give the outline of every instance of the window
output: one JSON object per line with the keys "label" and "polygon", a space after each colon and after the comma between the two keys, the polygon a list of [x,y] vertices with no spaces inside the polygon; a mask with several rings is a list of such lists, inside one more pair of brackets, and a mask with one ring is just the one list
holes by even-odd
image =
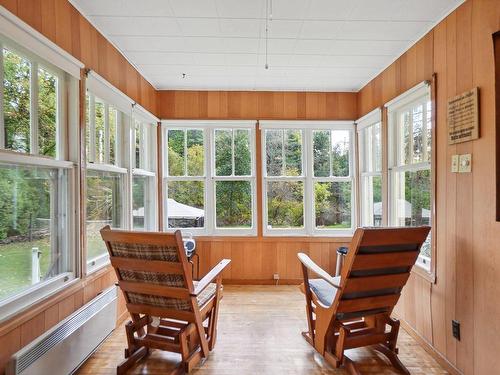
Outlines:
{"label": "window", "polygon": [[166,142],[165,189],[167,198],[165,203],[166,229],[189,228],[194,232],[216,234],[236,233],[240,235],[256,233],[255,212],[254,124],[250,122],[215,122],[187,122],[165,123],[164,133]]}
{"label": "window", "polygon": [[[389,164],[390,176],[389,199],[389,224],[395,226],[410,226],[431,225],[431,216],[433,200],[431,169],[432,161],[432,111],[430,99],[429,86],[426,84],[406,95],[402,100],[388,105],[389,127],[390,132],[389,147]],[[417,264],[430,271],[431,253],[431,239],[430,235],[421,249],[421,253]]]}
{"label": "window", "polygon": [[108,253],[99,231],[102,227],[109,225],[113,228],[127,229],[128,225],[127,215],[128,209],[127,202],[128,170],[122,152],[127,152],[122,146],[126,141],[125,136],[129,117],[108,102],[95,96],[92,92],[88,90],[87,97],[87,109],[86,148],[88,161],[86,175],[86,233],[87,273],[99,268],[108,263]]}
{"label": "window", "polygon": [[382,137],[381,130],[380,109],[376,110],[357,122],[359,151],[360,181],[360,210],[361,214],[360,219],[362,226],[382,226],[384,218],[382,202]]}
{"label": "window", "polygon": [[65,108],[61,104],[66,97],[74,98],[74,93],[69,88],[76,85],[76,80],[67,73],[5,37],[0,36],[0,83],[1,87],[0,116],[0,320],[5,317],[64,286],[75,278],[75,255],[77,244],[72,216],[74,209],[74,181],[75,165],[67,158],[75,143],[66,141],[65,133],[68,129]]}
{"label": "window", "polygon": [[267,229],[281,229],[304,228],[304,190],[305,180],[303,170],[303,149],[302,145],[303,137],[303,131],[300,129],[267,129],[263,132],[266,146],[265,150],[266,170],[265,178],[266,192],[265,198],[267,203]]}
{"label": "window", "polygon": [[271,122],[262,122],[263,168],[264,214],[264,230],[266,234],[350,234],[354,225],[353,206],[353,185],[352,154],[353,124],[312,122]]}
{"label": "window", "polygon": [[132,145],[133,164],[132,175],[132,228],[135,230],[156,230],[156,154],[156,126],[141,120],[137,117],[134,117],[134,123]]}

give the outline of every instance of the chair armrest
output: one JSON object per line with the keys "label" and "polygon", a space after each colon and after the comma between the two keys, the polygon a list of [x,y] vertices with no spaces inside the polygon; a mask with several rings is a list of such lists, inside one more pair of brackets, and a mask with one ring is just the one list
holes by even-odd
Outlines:
{"label": "chair armrest", "polygon": [[337,289],[340,288],[340,276],[336,277],[333,277],[325,271],[310,259],[310,257],[303,253],[298,253],[298,257],[301,263],[309,270],[313,272],[328,283]]}
{"label": "chair armrest", "polygon": [[214,279],[218,277],[225,268],[231,261],[230,259],[224,259],[221,261],[208,272],[198,283],[192,295],[196,296],[206,288]]}

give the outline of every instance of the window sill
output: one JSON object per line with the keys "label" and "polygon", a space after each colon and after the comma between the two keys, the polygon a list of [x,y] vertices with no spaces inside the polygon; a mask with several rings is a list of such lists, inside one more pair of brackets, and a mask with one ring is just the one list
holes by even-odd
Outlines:
{"label": "window sill", "polygon": [[425,269],[425,268],[417,263],[416,263],[414,267],[412,268],[411,273],[417,275],[421,278],[433,284],[437,283],[436,282],[436,277],[435,273],[432,268],[432,265],[430,270]]}
{"label": "window sill", "polygon": [[[49,281],[40,284],[28,289],[23,292],[4,301],[0,307],[0,325],[21,313],[30,309],[35,305],[44,301],[78,283],[81,279],[74,278],[73,274],[68,273],[62,274]],[[69,278],[68,280],[64,281],[65,278]]]}
{"label": "window sill", "polygon": [[202,236],[195,236],[196,241],[217,242],[228,242],[226,241],[236,242],[298,242],[302,243],[307,242],[336,243],[350,243],[353,237],[344,237],[308,236],[302,235],[298,236],[280,235],[275,235],[271,236],[267,235],[261,236],[208,236],[204,235]]}
{"label": "window sill", "polygon": [[96,272],[106,267],[110,264],[109,256],[108,253],[105,253],[92,259],[88,261],[87,260],[87,265],[86,274],[87,276]]}

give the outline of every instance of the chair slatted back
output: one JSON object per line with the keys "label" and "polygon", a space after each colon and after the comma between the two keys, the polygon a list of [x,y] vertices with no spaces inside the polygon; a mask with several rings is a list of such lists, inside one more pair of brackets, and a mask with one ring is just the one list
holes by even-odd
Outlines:
{"label": "chair slatted back", "polygon": [[119,230],[112,230],[107,226],[101,230],[101,235],[106,244],[110,257],[110,261],[116,272],[119,285],[124,294],[128,309],[131,313],[142,314],[149,314],[166,318],[172,311],[176,311],[177,316],[190,321],[194,319],[191,294],[194,288],[180,231],[177,231],[173,234],[146,232],[131,232]]}
{"label": "chair slatted back", "polygon": [[399,299],[401,291],[409,278],[410,272],[430,231],[430,227],[415,227],[411,228],[357,228],[341,271],[341,285],[334,302],[339,319],[348,319],[382,313],[390,314]]}

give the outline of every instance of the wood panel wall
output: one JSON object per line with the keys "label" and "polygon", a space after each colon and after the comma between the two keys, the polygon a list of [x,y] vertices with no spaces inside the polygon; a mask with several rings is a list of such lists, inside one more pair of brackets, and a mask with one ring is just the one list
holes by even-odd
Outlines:
{"label": "wood panel wall", "polygon": [[297,284],[301,282],[302,277],[300,265],[296,254],[302,252],[306,253],[319,265],[331,273],[335,273],[336,257],[336,249],[341,246],[348,246],[350,238],[266,237],[235,237],[231,238],[223,237],[198,237],[197,242],[197,249],[200,259],[200,274],[204,275],[222,259],[227,258],[233,260],[223,275],[225,283],[240,284],[274,284],[273,274],[279,274],[281,284]]}
{"label": "wood panel wall", "polygon": [[[500,367],[499,349],[500,313],[500,223],[495,221],[495,122],[494,67],[492,34],[500,29],[500,3],[496,0],[468,0],[358,93],[358,107],[360,116],[381,105],[423,80],[431,78],[432,73],[436,72],[437,83],[436,114],[437,139],[436,220],[436,284],[413,274],[398,307],[399,316],[447,361],[465,375],[484,375],[498,372]],[[455,145],[447,145],[446,103],[447,99],[476,86],[480,89],[480,139]],[[472,153],[472,173],[454,174],[450,172],[452,154]],[[452,338],[451,319],[457,319],[461,324],[461,341]]]}
{"label": "wood panel wall", "polygon": [[260,119],[298,120],[302,119],[313,120],[357,120],[357,94],[345,92],[301,92],[225,91],[159,91],[159,118],[164,119]]}
{"label": "wood panel wall", "polygon": [[107,39],[101,34],[66,0],[0,0],[0,5],[4,7],[80,61],[88,68],[96,72],[132,99],[151,112],[157,115],[157,92]]}

